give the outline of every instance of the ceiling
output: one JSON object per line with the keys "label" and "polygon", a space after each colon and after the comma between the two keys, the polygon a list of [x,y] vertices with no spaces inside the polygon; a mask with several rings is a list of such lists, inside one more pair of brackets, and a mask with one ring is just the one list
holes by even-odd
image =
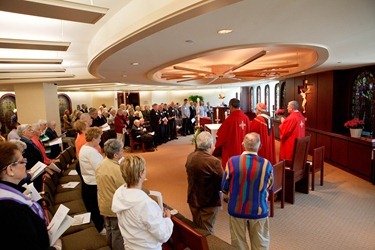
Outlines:
{"label": "ceiling", "polygon": [[[344,69],[375,64],[375,0],[334,0],[328,1],[312,0],[220,0],[216,1],[182,0],[78,0],[69,2],[57,0],[5,0],[0,2],[0,57],[0,91],[12,91],[14,85],[35,82],[52,82],[58,84],[58,91],[153,90],[174,90],[244,86],[305,74]],[[232,29],[229,34],[217,34],[221,29]],[[261,52],[265,53],[250,62],[245,61]]]}

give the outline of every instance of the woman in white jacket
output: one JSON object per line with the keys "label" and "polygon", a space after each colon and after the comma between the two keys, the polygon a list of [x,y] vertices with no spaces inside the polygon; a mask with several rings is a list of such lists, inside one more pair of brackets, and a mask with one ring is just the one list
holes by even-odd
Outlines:
{"label": "woman in white jacket", "polygon": [[171,236],[173,229],[173,224],[170,212],[167,208],[163,212],[157,203],[148,196],[142,189],[142,185],[146,177],[146,172],[145,161],[142,157],[131,155],[125,157],[120,166],[122,174],[127,186],[122,186],[115,192],[112,204],[112,211],[117,214],[119,227],[124,240],[124,246],[126,250],[134,249],[139,250],[157,250],[162,249],[162,243],[166,242]]}

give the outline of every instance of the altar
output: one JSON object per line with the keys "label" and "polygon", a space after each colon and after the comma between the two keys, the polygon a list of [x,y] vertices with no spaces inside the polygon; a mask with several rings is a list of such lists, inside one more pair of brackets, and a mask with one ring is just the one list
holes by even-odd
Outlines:
{"label": "altar", "polygon": [[215,146],[216,140],[216,134],[221,125],[222,124],[205,124],[204,130],[210,132],[213,138],[213,143]]}

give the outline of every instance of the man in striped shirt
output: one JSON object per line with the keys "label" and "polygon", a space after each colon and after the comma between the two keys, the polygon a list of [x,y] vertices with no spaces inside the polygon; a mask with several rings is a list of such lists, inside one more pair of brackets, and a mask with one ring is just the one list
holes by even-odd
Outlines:
{"label": "man in striped shirt", "polygon": [[272,165],[268,160],[257,155],[258,150],[260,146],[260,138],[259,134],[253,132],[246,135],[243,142],[245,150],[241,155],[232,157],[228,160],[224,174],[222,184],[222,190],[229,195],[228,210],[230,222],[231,240],[231,244],[239,249],[250,249],[246,242],[246,229],[247,227],[251,245],[251,249],[269,249],[270,236],[269,233],[269,223],[268,216],[269,212],[267,203],[268,197],[268,190],[273,186],[273,176]]}

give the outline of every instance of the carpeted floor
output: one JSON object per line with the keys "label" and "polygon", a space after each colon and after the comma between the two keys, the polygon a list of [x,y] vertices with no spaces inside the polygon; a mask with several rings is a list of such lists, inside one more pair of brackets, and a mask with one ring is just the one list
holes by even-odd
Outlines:
{"label": "carpeted floor", "polygon": [[[276,202],[275,217],[270,218],[271,244],[271,249],[276,250],[298,250],[302,249],[323,250],[357,250],[362,249],[375,250],[375,186],[370,183],[325,163],[325,176],[324,187],[318,184],[319,177],[317,173],[315,192],[311,191],[308,195],[300,193],[296,193],[296,202],[293,206],[287,202],[284,209],[280,209],[280,202]],[[184,165],[188,154],[193,151],[194,147],[191,143],[191,136],[186,136],[159,146],[158,151],[144,153],[140,151],[133,152],[144,157],[147,163],[147,180],[144,185],[151,190],[161,191],[164,203],[176,209],[186,217],[191,219],[190,211],[186,202],[187,179]],[[229,223],[225,205],[219,213],[215,226],[215,235],[230,243]]]}

